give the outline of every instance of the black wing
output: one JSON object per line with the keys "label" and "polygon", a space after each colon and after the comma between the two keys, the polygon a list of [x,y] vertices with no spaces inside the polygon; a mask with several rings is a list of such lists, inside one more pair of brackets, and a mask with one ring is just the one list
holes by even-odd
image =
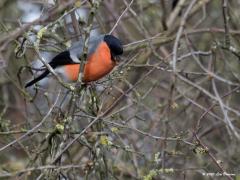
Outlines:
{"label": "black wing", "polygon": [[65,51],[63,52],[62,52],[55,56],[49,63],[50,66],[54,69],[59,66],[70,64],[75,64],[75,63],[70,56],[70,52],[69,51]]}
{"label": "black wing", "polygon": [[[69,64],[75,64],[71,58],[70,55],[69,51],[66,51],[62,52],[55,56],[49,63],[49,64],[54,70],[57,67]],[[26,88],[33,85],[34,84],[39,81],[46,77],[49,73],[50,73],[48,69],[46,69],[42,74],[33,80],[29,82],[25,85],[25,89]]]}

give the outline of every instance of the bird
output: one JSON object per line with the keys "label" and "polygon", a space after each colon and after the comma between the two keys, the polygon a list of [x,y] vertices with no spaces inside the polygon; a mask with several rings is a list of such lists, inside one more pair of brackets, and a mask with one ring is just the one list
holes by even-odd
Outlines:
{"label": "bird", "polygon": [[[121,41],[116,37],[112,35],[107,34],[103,34],[96,37],[90,37],[88,46],[88,50],[87,59],[85,65],[84,65],[82,82],[86,83],[99,80],[100,79],[111,72],[112,69],[116,66],[118,61],[120,61],[120,57],[123,53],[123,46]],[[78,80],[78,78],[80,67],[80,59],[83,52],[84,44],[83,40],[80,40],[73,45],[73,46],[66,50],[58,54],[48,63],[60,77],[69,82],[73,82]],[[51,73],[47,68],[44,72],[34,79],[27,83],[26,82],[25,88],[29,87],[33,85],[46,77]]]}
{"label": "bird", "polygon": [[177,5],[179,0],[173,0],[172,3],[172,10],[174,10]]}

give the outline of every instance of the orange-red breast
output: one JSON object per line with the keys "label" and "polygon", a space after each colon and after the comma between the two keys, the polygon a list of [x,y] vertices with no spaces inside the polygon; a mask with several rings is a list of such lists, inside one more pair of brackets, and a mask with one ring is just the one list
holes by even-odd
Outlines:
{"label": "orange-red breast", "polygon": [[[115,67],[118,56],[123,55],[123,49],[121,41],[117,38],[111,35],[102,35],[95,38],[90,37],[89,44],[89,49],[86,63],[84,67],[83,77],[82,82],[88,82],[95,81],[103,77],[109,73]],[[84,45],[83,46],[83,41],[79,41],[69,49],[56,55],[48,64],[63,78],[68,81],[77,81],[80,67],[80,62],[79,58],[81,57]],[[46,69],[41,75],[26,84],[25,88],[26,87],[32,86],[32,85],[46,77],[50,72]]]}

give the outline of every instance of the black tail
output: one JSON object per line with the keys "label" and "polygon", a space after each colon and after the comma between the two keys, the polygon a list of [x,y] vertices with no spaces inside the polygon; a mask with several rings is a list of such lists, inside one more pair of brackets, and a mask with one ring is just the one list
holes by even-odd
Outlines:
{"label": "black tail", "polygon": [[177,5],[179,0],[173,0],[172,5],[172,11]]}
{"label": "black tail", "polygon": [[41,80],[49,74],[49,70],[47,70],[39,76],[33,80],[29,82],[25,85],[25,88],[29,87],[30,86],[31,86],[37,82]]}
{"label": "black tail", "polygon": [[[178,4],[179,0],[173,0],[172,3],[172,9],[173,11]],[[181,10],[178,15],[179,16],[181,16],[182,12]]]}

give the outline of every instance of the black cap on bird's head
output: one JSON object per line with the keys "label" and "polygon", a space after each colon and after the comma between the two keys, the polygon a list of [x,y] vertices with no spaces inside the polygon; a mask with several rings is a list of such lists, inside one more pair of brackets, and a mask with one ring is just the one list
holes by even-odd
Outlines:
{"label": "black cap on bird's head", "polygon": [[117,60],[115,59],[118,55],[119,56],[123,54],[123,47],[121,41],[119,39],[112,35],[105,35],[104,38],[104,40],[107,44],[111,52],[112,59]]}

